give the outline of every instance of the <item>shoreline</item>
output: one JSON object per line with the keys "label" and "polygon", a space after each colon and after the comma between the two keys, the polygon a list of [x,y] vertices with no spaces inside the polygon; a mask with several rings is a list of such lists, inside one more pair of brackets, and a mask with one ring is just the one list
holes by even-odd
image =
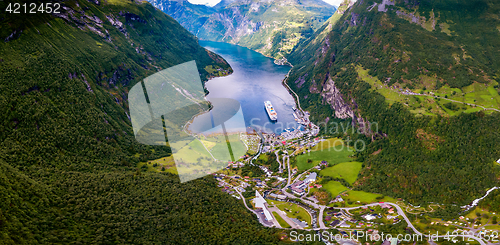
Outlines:
{"label": "shoreline", "polygon": [[[217,42],[229,44],[235,45],[246,48],[250,50],[254,51],[268,58],[273,59],[274,64],[281,66],[289,66],[293,68],[293,65],[284,57],[281,59],[276,59],[276,58],[269,55],[263,53],[257,50],[252,49],[252,48],[240,45],[235,43],[231,43],[225,42],[216,41],[201,39],[198,38],[198,41],[211,42]],[[282,63],[276,63],[282,60],[284,59],[286,60]],[[201,46],[204,48],[206,47]]]}
{"label": "shoreline", "polygon": [[[285,76],[279,78],[282,86],[286,89],[287,93],[292,96],[295,105],[302,115],[298,113],[299,117],[303,117],[304,113],[301,107],[300,103],[300,99],[298,95],[290,88],[286,82],[294,66],[285,59],[286,63],[282,64],[278,64],[276,59],[253,49],[235,44],[224,42],[217,42],[206,40],[199,39],[200,42],[205,42],[210,43],[210,42],[236,46],[244,48],[257,53],[269,59],[273,60],[273,64],[277,67],[286,66],[290,67],[286,74],[282,74]],[[228,63],[231,68],[231,73],[226,74],[222,76],[218,76],[210,77],[204,84],[204,88],[206,92],[204,99],[211,104],[207,98],[210,93],[215,91],[208,91],[206,84],[216,78],[221,77],[227,77],[231,75],[234,75],[235,71],[232,64],[228,60]],[[198,114],[192,117],[190,121],[185,125],[186,132],[189,132],[189,134],[199,134],[199,133],[195,133],[188,129],[191,125],[196,117],[197,116],[203,113],[206,113],[206,111]],[[250,134],[254,132],[246,127],[236,130],[232,130],[232,132],[237,132]],[[208,43],[206,46],[202,46],[207,50],[222,57],[227,61],[228,59],[219,53],[214,50],[209,49],[210,45]],[[298,123],[296,118],[295,122],[298,127],[306,125]],[[261,132],[267,134],[276,133],[274,132]],[[280,134],[287,131],[284,130],[278,134]],[[206,135],[202,131],[200,133]],[[291,129],[290,127],[286,129]]]}

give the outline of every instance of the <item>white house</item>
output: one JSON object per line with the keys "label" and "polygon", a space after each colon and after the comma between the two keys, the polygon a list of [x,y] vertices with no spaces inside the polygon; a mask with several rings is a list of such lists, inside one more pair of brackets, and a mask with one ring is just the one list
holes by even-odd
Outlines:
{"label": "white house", "polygon": [[344,201],[340,195],[336,197],[332,202],[343,202]]}
{"label": "white house", "polygon": [[312,172],[304,181],[304,182],[308,183],[316,181],[317,174],[316,172]]}
{"label": "white house", "polygon": [[500,165],[500,159],[496,161],[498,162],[496,163],[499,163]]}
{"label": "white house", "polygon": [[369,221],[373,220],[377,218],[376,216],[371,214],[368,214],[364,216],[365,219]]}
{"label": "white house", "polygon": [[267,204],[267,201],[262,197],[260,193],[256,190],[256,198],[254,199],[255,207],[263,210],[263,212],[265,216],[266,220],[270,221],[273,220],[273,216],[271,214],[268,210],[265,204]]}
{"label": "white house", "polygon": [[255,207],[258,208],[263,208],[265,207],[265,203],[267,203],[266,201],[256,189],[256,194],[255,192],[256,198],[254,199]]}
{"label": "white house", "polygon": [[339,226],[341,228],[350,228],[351,225],[346,223],[344,220]]}

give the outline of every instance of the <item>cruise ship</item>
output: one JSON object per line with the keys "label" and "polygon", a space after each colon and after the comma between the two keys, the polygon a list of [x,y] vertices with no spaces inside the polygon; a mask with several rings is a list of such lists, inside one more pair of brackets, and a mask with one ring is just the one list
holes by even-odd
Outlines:
{"label": "cruise ship", "polygon": [[277,121],[277,114],[270,101],[266,101],[264,102],[265,108],[269,117],[272,121]]}

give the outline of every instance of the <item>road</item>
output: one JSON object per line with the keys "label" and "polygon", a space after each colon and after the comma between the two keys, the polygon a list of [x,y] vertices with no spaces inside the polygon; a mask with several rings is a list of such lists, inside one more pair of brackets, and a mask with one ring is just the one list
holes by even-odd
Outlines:
{"label": "road", "polygon": [[214,161],[218,161],[217,160],[212,154],[206,146],[204,145],[202,141],[197,138],[196,138],[204,147],[209,154],[210,154]]}
{"label": "road", "polygon": [[446,98],[444,98],[436,96],[420,94],[418,95],[425,96],[430,96],[436,98],[438,98],[454,102],[464,104],[466,105],[480,107],[484,109],[485,110],[493,110],[499,112],[500,112],[500,110],[493,108],[487,108],[483,106],[478,105],[464,102],[454,100]]}
{"label": "road", "polygon": [[319,228],[322,229],[328,229],[324,223],[323,218],[324,211],[326,207],[327,206],[321,206],[318,217]]}
{"label": "road", "polygon": [[500,110],[499,109],[491,108],[487,108],[483,106],[478,105],[470,103],[468,103],[451,99],[441,97],[432,95],[423,94],[417,93],[412,93],[414,92],[408,93],[407,92],[401,93],[400,91],[400,94],[407,95],[423,96],[434,97],[432,98],[437,98],[450,101],[457,103],[459,103],[471,106],[479,107],[484,109],[485,110],[493,110],[499,112],[500,112]]}
{"label": "road", "polygon": [[277,227],[281,227],[278,222],[274,219],[273,221],[267,221],[265,218],[264,214],[263,214],[252,209],[247,206],[246,200],[242,193],[238,191],[237,187],[235,187],[224,181],[220,181],[225,185],[230,187],[237,193],[238,193],[246,208],[247,209],[253,213],[257,215],[259,222],[266,227],[271,227],[275,226]]}
{"label": "road", "polygon": [[302,229],[301,227],[291,220],[292,219],[288,217],[285,212],[275,207],[271,207],[273,208],[268,208],[268,209],[271,213],[274,212],[275,212],[288,223],[291,227],[291,228],[296,229]]}
{"label": "road", "polygon": [[297,105],[297,109],[298,109],[303,112],[302,108],[301,108],[299,96],[288,86],[287,82],[286,82],[291,71],[291,69],[287,75],[286,75],[284,80],[283,80],[282,84],[286,86],[286,88],[294,94],[296,99]]}
{"label": "road", "polygon": [[[399,215],[401,215],[405,220],[408,224],[408,225],[416,234],[421,235],[423,234],[417,230],[410,221],[406,215],[403,210],[399,205],[392,203],[388,202],[384,202],[384,204],[387,204],[392,206],[395,207]],[[364,206],[352,207],[343,207],[345,208],[339,207],[334,207],[334,209],[345,210],[351,210],[366,207],[378,206],[382,204],[380,203],[371,203],[373,204],[362,205]]]}
{"label": "road", "polygon": [[[417,230],[407,217],[402,208],[398,205],[394,203],[388,202],[384,202],[384,204],[387,204],[392,206],[397,209],[398,214],[402,216],[407,223],[408,225],[414,232],[415,233],[419,235],[423,235],[425,237],[429,237],[429,235],[426,235]],[[355,209],[366,207],[377,206],[381,204],[382,203],[371,203],[373,204],[369,204],[357,207],[347,207],[349,208],[334,207],[334,209],[346,210],[350,210]],[[456,237],[470,238],[475,240],[477,241],[482,245],[488,245],[482,239],[471,235],[457,235]],[[438,237],[445,238],[448,236],[443,235],[441,236],[436,236]]]}
{"label": "road", "polygon": [[[280,172],[282,172],[282,165],[285,169],[285,160],[287,161],[288,167],[288,174],[287,185],[280,190],[290,199],[300,199],[305,203],[318,210],[319,210],[317,220],[319,224],[319,228],[313,230],[330,229],[323,222],[324,211],[327,207],[324,205],[320,205],[302,198],[298,198],[294,195],[286,191],[289,185],[296,181],[298,181],[302,175],[307,173],[311,170],[308,170],[297,176],[292,183],[292,177],[289,156],[284,156],[281,163],[279,159],[278,151],[275,152],[280,168]],[[398,214],[402,217],[415,234],[423,236],[428,238],[429,236],[417,230],[408,218],[402,208],[398,204],[387,202],[383,203],[393,206],[396,209]],[[269,211],[278,213],[292,228],[301,229],[284,213],[276,208],[270,208]],[[467,103],[463,102],[435,96],[422,94],[414,94],[412,95],[428,96],[448,100],[454,102],[483,108],[485,110],[494,110],[500,112],[500,110],[492,108],[486,108],[482,106]],[[374,203],[361,206],[343,208],[339,207],[334,207],[334,209],[344,210],[348,211],[349,210],[380,205],[382,203]],[[482,245],[487,245],[491,243],[485,243],[481,238],[470,235],[458,235],[457,237],[464,238],[462,239],[469,238],[475,240]],[[240,193],[235,189],[242,198],[247,209],[257,214],[260,222],[264,225],[269,222],[261,218],[260,213],[257,212],[247,207],[246,202],[241,193]],[[290,89],[286,83],[284,83],[289,90],[294,93],[297,98],[298,108],[301,110],[298,98],[294,91]],[[262,148],[261,144],[258,155],[251,160],[254,160],[260,153]],[[445,238],[448,236],[442,235],[436,237]],[[306,210],[309,214],[312,218],[312,214]],[[278,223],[276,226],[280,227]],[[273,220],[277,223],[276,219]]]}
{"label": "road", "polygon": [[[300,199],[305,203],[315,208],[320,210],[318,217],[318,222],[320,226],[317,230],[326,229],[330,229],[324,225],[323,216],[324,211],[326,206],[317,204],[310,201],[302,198],[298,198],[292,194],[285,191],[286,186],[283,190],[283,193],[288,197],[294,199]],[[394,203],[388,202],[384,202],[384,203],[392,206],[396,209],[398,214],[403,217],[403,218],[411,229],[412,229],[415,234],[421,235],[425,237],[429,237],[429,235],[426,235],[417,230],[406,215],[403,209],[398,205]],[[334,207],[334,209],[343,210],[347,210],[345,211],[366,207],[378,206],[383,203],[373,203],[365,205],[356,207]],[[482,245],[488,245],[482,239],[471,235],[458,235],[457,237],[469,238],[473,239],[477,241]],[[447,237],[443,235],[437,237]],[[300,177],[299,175],[297,179]],[[305,173],[308,171],[304,172]]]}
{"label": "road", "polygon": [[[279,158],[278,151],[273,152],[275,153],[277,162],[279,163],[279,173],[282,173],[282,164],[279,160]],[[283,164],[284,166],[284,161]]]}
{"label": "road", "polygon": [[[277,225],[272,222],[265,220],[265,216],[262,214],[248,207],[245,199],[241,193],[235,188],[234,189],[240,196],[243,202],[245,207],[250,211],[257,215],[259,222],[263,225],[267,227],[273,227],[273,225]],[[278,223],[278,227],[280,227],[279,225]]]}
{"label": "road", "polygon": [[[287,186],[285,186],[286,187],[282,190],[285,190],[288,185],[292,184],[290,183],[291,181],[291,174],[290,161],[289,157],[287,157],[288,171],[288,177]],[[286,191],[282,191],[285,193],[286,193]]]}

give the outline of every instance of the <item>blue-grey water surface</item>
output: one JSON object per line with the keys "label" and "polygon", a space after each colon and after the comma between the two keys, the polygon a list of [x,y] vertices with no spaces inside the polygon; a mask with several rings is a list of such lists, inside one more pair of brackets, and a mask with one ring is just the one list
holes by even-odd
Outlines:
{"label": "blue-grey water surface", "polygon": [[[211,51],[221,55],[231,66],[234,72],[228,76],[215,78],[207,82],[206,86],[209,91],[208,100],[215,98],[229,98],[234,99],[240,102],[245,125],[248,129],[249,126],[256,126],[268,133],[272,132],[281,133],[283,129],[294,127],[298,125],[294,120],[292,107],[296,107],[294,99],[281,83],[290,69],[288,66],[281,66],[274,64],[273,59],[267,57],[250,49],[235,45],[225,43],[205,41],[200,41],[200,45]],[[271,122],[265,110],[264,103],[267,100],[271,101],[278,114],[278,122]],[[226,125],[229,131],[233,131],[241,125],[243,120],[240,117],[240,123]],[[190,128],[191,129],[196,129],[196,118]]]}

